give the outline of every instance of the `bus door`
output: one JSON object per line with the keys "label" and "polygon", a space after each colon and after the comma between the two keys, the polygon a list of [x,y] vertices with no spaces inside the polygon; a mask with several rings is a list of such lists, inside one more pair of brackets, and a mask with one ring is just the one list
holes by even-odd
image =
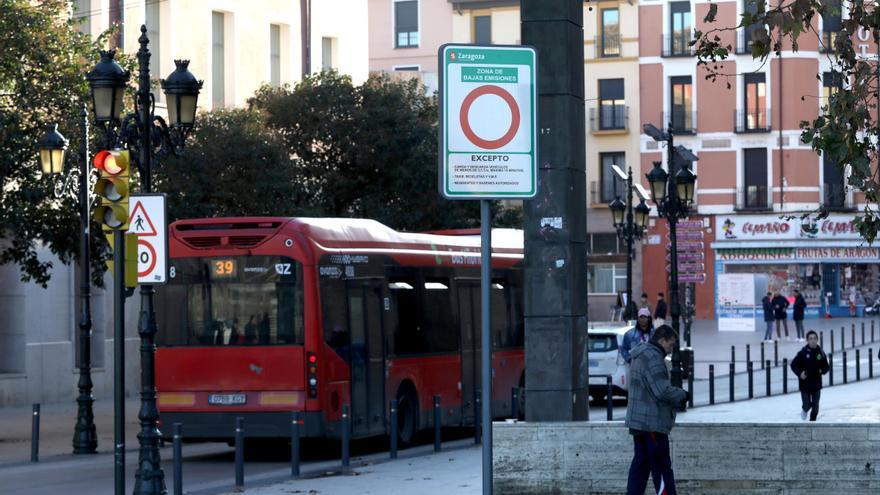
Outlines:
{"label": "bus door", "polygon": [[382,317],[382,279],[368,280],[347,280],[347,293],[351,351],[351,410],[352,432],[354,436],[362,436],[385,433],[384,333]]}
{"label": "bus door", "polygon": [[481,350],[481,309],[480,280],[457,280],[457,289],[460,320],[461,346],[462,420],[466,424],[474,424],[475,404],[476,392],[481,386],[480,354]]}

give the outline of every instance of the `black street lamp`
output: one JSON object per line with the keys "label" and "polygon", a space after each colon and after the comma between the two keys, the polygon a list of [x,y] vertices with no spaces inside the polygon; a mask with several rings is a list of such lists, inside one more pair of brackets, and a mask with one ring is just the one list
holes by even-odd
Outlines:
{"label": "black street lamp", "polygon": [[[662,168],[662,162],[654,161],[654,167],[646,176],[650,184],[652,198],[658,209],[658,215],[667,219],[670,239],[670,272],[668,282],[668,291],[670,295],[670,310],[672,321],[672,327],[676,333],[676,341],[672,354],[671,383],[678,387],[682,387],[682,367],[679,336],[681,310],[679,300],[679,291],[676,226],[679,219],[687,218],[692,204],[696,177],[687,165],[681,167],[678,171],[671,175]],[[675,155],[689,162],[697,161],[698,157],[685,147],[674,145],[673,128],[671,122],[665,133],[649,123],[643,126],[644,132],[656,141],[667,143],[667,167],[674,171]]]}
{"label": "black street lamp", "polygon": [[635,188],[632,176],[632,168],[628,167],[626,175],[616,164],[611,167],[617,175],[625,182],[626,192],[625,201],[618,197],[608,205],[612,214],[613,223],[619,238],[625,241],[627,246],[626,295],[626,304],[623,317],[627,321],[636,319],[637,308],[632,296],[632,265],[635,254],[633,248],[634,240],[642,238],[646,230],[650,209],[645,203],[645,197],[641,198],[639,205],[633,207],[633,192]]}
{"label": "black street lamp", "polygon": [[[175,60],[176,69],[168,78],[161,81],[168,103],[169,122],[154,114],[154,102],[150,87],[150,53],[148,46],[147,28],[143,24],[139,40],[140,47],[137,53],[139,71],[136,111],[121,117],[122,93],[129,76],[113,61],[114,51],[102,52],[101,61],[88,75],[96,120],[104,126],[105,136],[108,147],[125,147],[130,151],[139,169],[142,193],[152,193],[151,175],[153,160],[171,153],[178,154],[183,151],[187,135],[194,125],[198,95],[203,84],[188,71],[189,60]],[[157,326],[153,303],[153,285],[140,284],[141,306],[138,329],[141,340],[141,405],[138,416],[142,428],[138,435],[139,445],[139,457],[134,494],[167,494],[163,470],[160,464],[158,418],[155,382],[155,337]]]}
{"label": "black street lamp", "polygon": [[[73,440],[73,454],[94,454],[97,449],[97,438],[94,420],[91,371],[91,332],[92,324],[90,306],[90,208],[88,161],[88,116],[85,105],[83,105],[80,122],[80,134],[79,167],[76,172],[72,171],[54,190],[56,197],[69,194],[75,179],[78,184],[78,199],[81,227],[80,264],[81,268],[81,311],[79,323],[79,336],[80,344],[78,366],[80,371],[78,383],[79,394],[77,398],[77,416]],[[63,172],[65,155],[68,143],[58,130],[56,124],[50,124],[38,144],[42,172],[47,175],[56,175]]]}

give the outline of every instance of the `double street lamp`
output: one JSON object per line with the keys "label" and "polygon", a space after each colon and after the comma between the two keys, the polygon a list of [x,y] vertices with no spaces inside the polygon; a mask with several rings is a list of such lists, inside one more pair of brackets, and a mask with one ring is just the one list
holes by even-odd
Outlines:
{"label": "double street lamp", "polygon": [[661,161],[653,161],[653,168],[646,176],[650,184],[652,198],[657,207],[658,215],[667,218],[670,242],[670,271],[669,278],[670,310],[672,321],[672,327],[676,333],[676,340],[672,354],[671,383],[678,387],[682,387],[682,367],[679,338],[681,309],[679,299],[678,265],[676,227],[678,220],[688,217],[693,201],[696,176],[687,165],[683,165],[675,171],[676,156],[688,163],[697,161],[698,157],[685,147],[674,145],[673,128],[671,122],[665,132],[648,123],[643,126],[644,132],[657,142],[665,142],[667,147],[667,168],[675,173],[669,174],[663,169]]}
{"label": "double street lamp", "polygon": [[[184,149],[186,137],[194,126],[198,95],[203,83],[188,71],[189,60],[175,60],[176,69],[161,84],[167,99],[168,121],[155,114],[155,101],[150,89],[150,54],[146,26],[141,26],[137,56],[139,69],[136,111],[123,116],[123,95],[131,75],[114,61],[115,51],[102,51],[100,61],[87,75],[95,120],[103,129],[105,148],[125,148],[130,151],[139,171],[142,193],[152,193],[152,161],[169,153],[180,154]],[[141,426],[138,436],[140,449],[134,494],[167,494],[158,447],[160,434],[157,425],[158,416],[155,382],[155,337],[157,327],[153,303],[153,285],[141,284],[141,308],[138,331],[141,341],[141,405],[138,416]],[[115,493],[124,493],[124,434],[123,369],[116,369]],[[88,309],[88,291],[87,287],[89,204],[86,186],[88,155],[83,151],[80,187],[80,202],[83,218],[84,316]],[[54,128],[40,141],[40,157],[45,171],[61,170],[66,144]],[[116,325],[118,334],[114,336],[117,368],[119,368],[124,350],[121,320]],[[91,380],[81,376],[81,398],[86,382],[90,392]],[[121,318],[123,301],[115,300],[118,310],[117,320]],[[88,413],[81,413],[91,420],[91,396],[89,392]],[[115,299],[122,299],[122,289],[117,287]],[[120,242],[115,249],[123,249],[124,242]],[[84,370],[88,372],[88,364],[85,360]]]}
{"label": "double street lamp", "polygon": [[618,236],[626,242],[627,250],[626,289],[626,298],[623,319],[627,321],[635,319],[637,310],[632,294],[632,265],[634,257],[633,245],[635,240],[642,238],[646,230],[650,210],[645,202],[645,198],[640,190],[636,190],[641,197],[638,205],[633,208],[633,192],[639,185],[633,185],[632,167],[628,167],[626,175],[616,164],[612,164],[612,169],[619,178],[624,181],[626,190],[625,202],[619,195],[609,205],[612,214],[613,224],[616,229]]}

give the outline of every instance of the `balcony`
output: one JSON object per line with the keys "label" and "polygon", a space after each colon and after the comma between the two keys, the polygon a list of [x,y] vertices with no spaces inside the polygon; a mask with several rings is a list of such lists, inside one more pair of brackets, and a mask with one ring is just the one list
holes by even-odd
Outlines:
{"label": "balcony", "polygon": [[770,205],[768,197],[768,187],[763,183],[762,185],[748,185],[737,189],[737,193],[735,211],[768,211],[772,210],[772,205]]}
{"label": "balcony", "polygon": [[663,122],[664,126],[668,126],[671,123],[674,134],[677,135],[696,134],[697,130],[696,124],[697,122],[697,113],[693,111],[688,110],[686,111],[676,111],[671,113],[667,112],[663,114]]}
{"label": "balcony", "polygon": [[590,131],[594,133],[601,133],[605,131],[611,131],[628,132],[629,128],[629,106],[616,105],[612,107],[598,108],[591,108],[589,113],[590,123]]}
{"label": "balcony", "polygon": [[735,112],[735,124],[734,129],[736,133],[766,133],[772,130],[770,119],[770,113],[765,110],[755,111],[757,110],[750,110],[746,111],[740,110]]}
{"label": "balcony", "polygon": [[821,34],[820,44],[819,48],[819,52],[825,54],[830,54],[835,53],[835,45],[837,38],[840,33],[839,31],[823,31]]}
{"label": "balcony", "polygon": [[694,47],[690,45],[691,39],[689,32],[677,32],[679,33],[665,34],[661,36],[661,53],[662,57],[692,57],[696,54]]}
{"label": "balcony", "polygon": [[621,53],[620,33],[606,33],[603,35],[594,37],[595,58],[620,57]]}
{"label": "balcony", "polygon": [[822,207],[829,211],[855,211],[855,206],[849,188],[844,184],[834,184],[824,183],[822,189],[822,196],[823,198]]}
{"label": "balcony", "polygon": [[593,206],[607,207],[609,203],[619,196],[623,197],[625,186],[621,184],[616,184],[617,181],[608,182],[594,181],[590,181],[590,190],[589,203]]}

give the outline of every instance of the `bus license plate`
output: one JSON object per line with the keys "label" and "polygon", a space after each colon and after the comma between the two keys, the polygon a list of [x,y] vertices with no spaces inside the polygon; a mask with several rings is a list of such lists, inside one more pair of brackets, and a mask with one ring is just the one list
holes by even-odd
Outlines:
{"label": "bus license plate", "polygon": [[241,405],[246,404],[246,394],[210,394],[208,400],[209,404],[214,405]]}

